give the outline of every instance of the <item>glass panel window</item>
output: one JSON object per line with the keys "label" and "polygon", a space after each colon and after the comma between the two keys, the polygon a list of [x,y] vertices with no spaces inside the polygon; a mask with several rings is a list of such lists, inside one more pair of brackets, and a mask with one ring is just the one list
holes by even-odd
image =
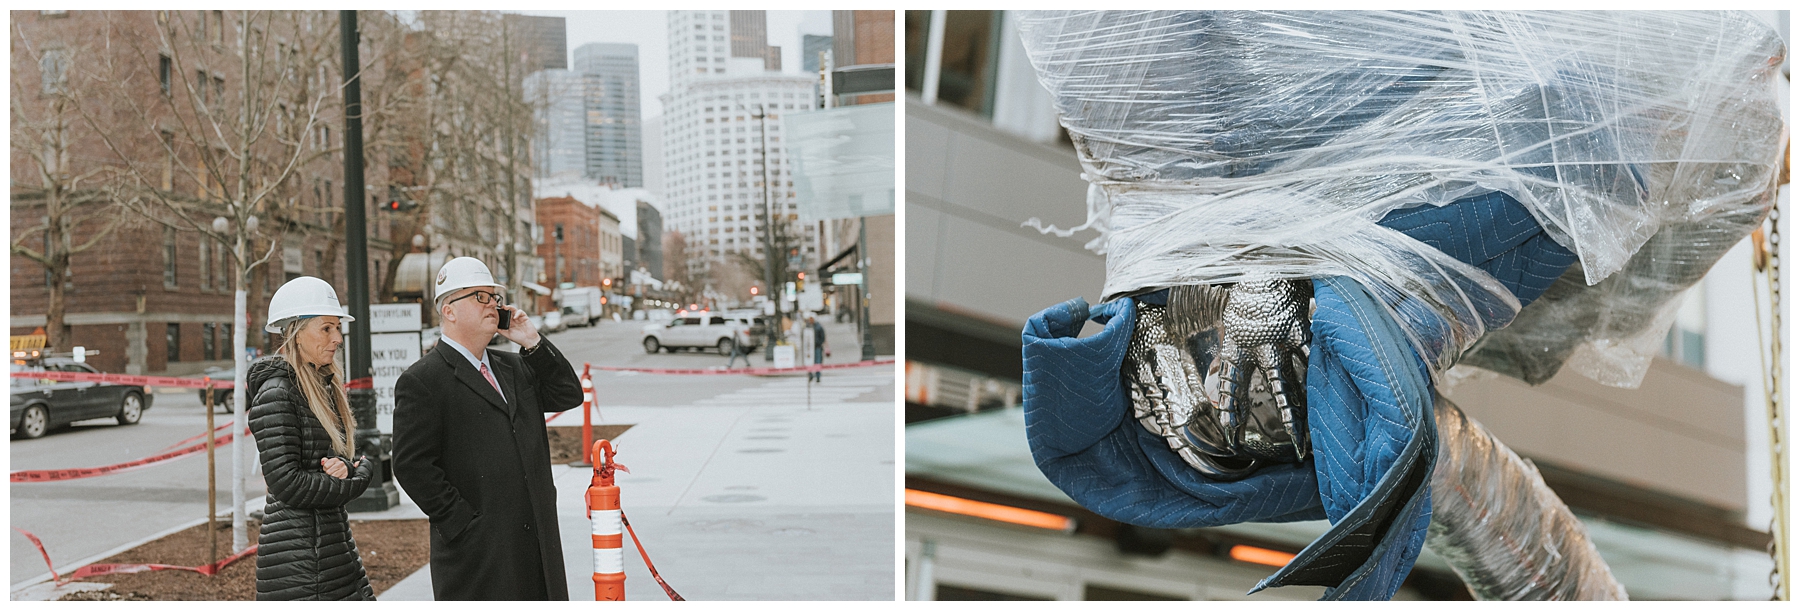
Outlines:
{"label": "glass panel window", "polygon": [[166,325],[166,334],[165,338],[167,351],[166,360],[171,363],[180,362],[180,326],[176,323],[170,323]]}
{"label": "glass panel window", "polygon": [[906,59],[905,88],[912,91],[921,91],[923,87],[931,10],[906,10],[905,15],[905,49]]}
{"label": "glass panel window", "polygon": [[164,282],[166,288],[176,288],[177,282],[176,233],[174,229],[165,227],[163,239],[164,263]]}
{"label": "glass panel window", "polygon": [[1702,283],[1688,290],[1684,296],[1677,312],[1677,316],[1666,337],[1663,352],[1664,356],[1688,366],[1696,368],[1704,368],[1706,360],[1705,341],[1706,305]]}
{"label": "glass panel window", "polygon": [[202,340],[203,360],[215,360],[217,356],[215,336],[215,323],[208,322],[202,324]]}
{"label": "glass panel window", "polygon": [[43,92],[48,94],[61,92],[66,84],[66,75],[69,62],[67,49],[47,49],[40,58],[40,64]]}
{"label": "glass panel window", "polygon": [[939,102],[959,106],[985,116],[991,116],[1001,20],[999,11],[946,11],[944,44],[937,96]]}

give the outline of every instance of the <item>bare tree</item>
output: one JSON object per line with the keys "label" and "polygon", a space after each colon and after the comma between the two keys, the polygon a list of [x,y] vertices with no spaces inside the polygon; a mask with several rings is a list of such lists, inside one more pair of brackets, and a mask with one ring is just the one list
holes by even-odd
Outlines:
{"label": "bare tree", "polygon": [[[804,271],[804,267],[791,265],[791,259],[801,254],[805,247],[805,240],[796,224],[788,219],[775,218],[770,225],[769,245],[772,253],[777,253],[774,263],[775,275],[775,286],[769,287],[767,293],[771,299],[779,298],[787,280],[794,272]],[[767,266],[759,248],[740,250],[728,256],[728,261],[739,270],[753,278],[760,284],[766,280]]]}
{"label": "bare tree", "polygon": [[690,249],[684,234],[678,231],[664,232],[663,242],[664,252],[664,271],[665,290],[673,293],[676,298],[684,302],[691,302],[699,295],[698,290],[706,285],[711,276],[705,265],[706,259],[701,249]]}
{"label": "bare tree", "polygon": [[71,342],[65,333],[66,296],[73,257],[108,241],[127,217],[119,212],[106,187],[118,168],[104,164],[76,163],[72,150],[79,140],[91,140],[94,136],[79,119],[77,107],[93,84],[91,74],[72,67],[88,59],[88,45],[57,41],[48,48],[30,38],[15,20],[12,50],[16,61],[23,58],[38,67],[38,79],[18,78],[26,75],[15,69],[12,84],[12,146],[15,162],[23,158],[33,181],[13,180],[12,196],[14,208],[42,206],[41,223],[14,227],[10,251],[45,267],[48,292],[45,326],[49,351],[68,351]]}
{"label": "bare tree", "polygon": [[420,205],[420,214],[431,222],[414,224],[414,232],[441,236],[461,255],[496,258],[509,286],[518,287],[523,280],[518,253],[522,236],[517,218],[530,218],[530,142],[535,122],[522,90],[524,68],[518,60],[519,36],[499,13],[464,11],[421,11],[414,26],[418,38],[408,49],[410,65],[415,65],[420,76],[407,106],[425,130],[406,172],[417,184],[409,188]]}
{"label": "bare tree", "polygon": [[[157,11],[149,28],[142,13],[120,13],[106,30],[108,43],[124,50],[95,65],[113,89],[101,99],[124,114],[125,120],[105,122],[91,113],[85,114],[124,170],[117,192],[123,204],[148,219],[180,231],[192,231],[224,247],[232,264],[235,299],[233,333],[236,380],[247,380],[246,348],[253,318],[247,307],[252,271],[269,263],[288,233],[301,227],[300,219],[326,211],[329,198],[301,205],[298,175],[336,153],[325,118],[341,111],[329,59],[337,20],[324,12]],[[233,550],[247,547],[244,506],[244,444],[233,444]],[[145,102],[141,92],[155,86],[163,57],[171,66],[166,94]],[[245,388],[240,383],[232,393],[240,432],[245,427]],[[153,140],[161,149],[163,163],[149,159],[133,141]],[[163,180],[164,169],[172,167],[180,180]],[[178,185],[193,186],[192,194]]]}

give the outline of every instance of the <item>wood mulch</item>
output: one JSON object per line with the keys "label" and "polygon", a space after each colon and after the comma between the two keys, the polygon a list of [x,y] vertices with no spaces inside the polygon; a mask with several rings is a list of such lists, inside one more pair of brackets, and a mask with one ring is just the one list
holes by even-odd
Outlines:
{"label": "wood mulch", "polygon": [[[581,427],[553,426],[548,428],[549,443],[552,464],[566,464],[576,462],[582,457],[581,444]],[[622,433],[629,429],[633,425],[593,425],[593,439],[597,441],[603,439],[615,439]]]}
{"label": "wood mulch", "polygon": [[[114,584],[109,589],[69,593],[58,600],[254,600],[256,555],[248,555],[211,577],[188,571],[168,570],[89,577],[81,581]],[[374,592],[378,595],[429,563],[429,522],[425,520],[351,520],[352,532]],[[150,563],[183,566],[201,566],[211,562],[209,540],[203,523],[101,560],[97,564],[129,564]],[[580,427],[548,427],[552,464],[574,463],[582,456]],[[615,439],[632,425],[594,425],[593,439]],[[221,558],[230,554],[230,520],[220,521],[218,536]],[[250,520],[248,538],[254,542],[259,535],[260,521]]]}
{"label": "wood mulch", "polygon": [[[256,555],[252,554],[241,559],[211,577],[188,571],[168,570],[91,577],[82,581],[114,584],[110,589],[70,593],[58,600],[254,600]],[[353,520],[349,523],[373,590],[378,595],[429,563],[429,525],[427,520]],[[210,563],[210,545],[205,525],[201,524],[145,544],[97,562],[103,564],[155,563],[182,566],[200,566]],[[220,556],[230,555],[230,523],[226,520],[219,523]],[[249,523],[249,540],[256,541],[261,523],[252,519]]]}

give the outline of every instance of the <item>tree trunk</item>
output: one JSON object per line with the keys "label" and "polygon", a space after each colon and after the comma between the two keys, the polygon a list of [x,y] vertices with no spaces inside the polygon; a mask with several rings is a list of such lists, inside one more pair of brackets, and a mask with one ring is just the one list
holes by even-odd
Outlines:
{"label": "tree trunk", "polygon": [[232,445],[232,495],[233,509],[232,548],[234,553],[247,549],[246,498],[244,486],[245,446],[253,442],[244,436],[247,430],[247,403],[248,363],[245,351],[249,323],[245,262],[248,254],[243,229],[239,228],[235,246],[236,251],[233,338],[235,382],[233,386],[234,432],[237,436]]}
{"label": "tree trunk", "polygon": [[[66,255],[46,253],[52,261],[47,267],[52,279],[50,283],[45,325],[46,339],[46,352],[61,352],[70,350],[69,340],[63,331],[66,312],[66,292],[64,280],[68,267]],[[59,242],[58,238],[53,237],[52,242]]]}

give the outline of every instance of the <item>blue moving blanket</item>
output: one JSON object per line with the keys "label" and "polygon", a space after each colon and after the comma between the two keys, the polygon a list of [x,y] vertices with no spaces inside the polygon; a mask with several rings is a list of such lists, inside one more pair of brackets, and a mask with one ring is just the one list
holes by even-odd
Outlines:
{"label": "blue moving blanket", "polygon": [[[1327,519],[1334,525],[1288,564],[1252,589],[1286,585],[1327,585],[1326,600],[1389,600],[1405,579],[1422,548],[1430,516],[1429,485],[1436,447],[1430,375],[1398,324],[1362,286],[1346,277],[1315,278],[1315,310],[1306,383],[1313,454],[1305,464],[1274,464],[1239,482],[1214,481],[1187,466],[1165,443],[1133,420],[1120,369],[1134,326],[1136,299],[1154,299],[1160,295],[1120,299],[1093,307],[1078,297],[1032,316],[1023,332],[1024,412],[1033,459],[1047,478],[1082,506],[1113,520],[1154,528],[1206,527],[1245,522],[1278,522]],[[1536,299],[1577,257],[1548,237],[1522,204],[1502,193],[1489,193],[1440,207],[1422,206],[1395,211],[1378,221],[1494,276],[1524,305]],[[1104,326],[1089,338],[1076,337],[1087,319]]]}

